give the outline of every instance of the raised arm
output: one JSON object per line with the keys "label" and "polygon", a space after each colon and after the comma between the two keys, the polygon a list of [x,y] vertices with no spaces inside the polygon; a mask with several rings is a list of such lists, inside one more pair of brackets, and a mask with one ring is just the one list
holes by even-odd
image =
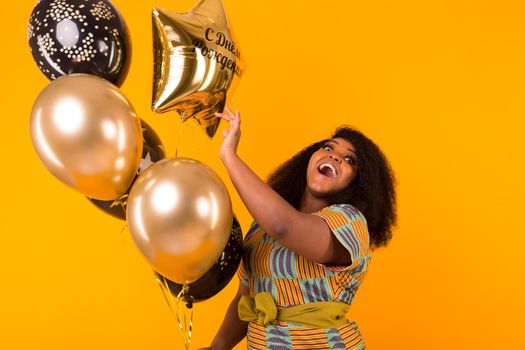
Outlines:
{"label": "raised arm", "polygon": [[298,211],[255,174],[237,155],[237,149],[240,138],[240,115],[238,111],[234,114],[226,106],[226,114],[216,114],[230,123],[230,129],[224,129],[224,140],[220,150],[220,156],[236,189],[248,210],[259,225],[271,236],[283,246],[309,259],[320,263],[331,264],[349,264],[351,260],[350,254],[332,234],[326,222],[319,216]]}

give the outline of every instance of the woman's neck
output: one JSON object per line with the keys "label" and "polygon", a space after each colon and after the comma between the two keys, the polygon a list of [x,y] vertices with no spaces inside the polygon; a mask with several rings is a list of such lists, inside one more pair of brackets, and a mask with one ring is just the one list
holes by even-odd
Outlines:
{"label": "woman's neck", "polygon": [[305,190],[302,197],[300,205],[299,211],[305,213],[313,213],[318,211],[327,206],[328,206],[328,204],[324,199],[313,196],[308,190]]}

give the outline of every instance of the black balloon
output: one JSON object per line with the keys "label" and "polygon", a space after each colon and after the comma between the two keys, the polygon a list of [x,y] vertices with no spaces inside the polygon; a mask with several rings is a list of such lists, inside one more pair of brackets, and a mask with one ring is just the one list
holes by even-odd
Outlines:
{"label": "black balloon", "polygon": [[[134,180],[126,192],[128,194],[136,178],[148,167],[156,162],[165,158],[166,156],[164,147],[160,138],[153,129],[152,127],[142,120],[141,121],[143,136],[143,147],[142,158]],[[98,200],[93,198],[88,198],[92,203],[105,212],[119,219],[126,220],[126,199],[125,197],[120,201],[111,200],[109,201]]]}
{"label": "black balloon", "polygon": [[105,79],[116,85],[120,86],[125,78],[130,62],[130,44],[129,35],[123,19],[114,6],[107,0],[40,0],[35,6],[29,19],[28,32],[28,38],[33,57],[41,71],[51,80],[67,74],[78,73],[92,74]]}
{"label": "black balloon", "polygon": [[[212,297],[223,289],[235,275],[242,257],[243,247],[243,240],[241,227],[234,216],[229,240],[220,257],[210,269],[201,277],[188,285],[189,289],[184,296],[184,300],[189,303],[203,301]],[[155,271],[155,276],[159,279],[160,283],[167,284],[172,296],[177,297],[183,286],[168,279]]]}

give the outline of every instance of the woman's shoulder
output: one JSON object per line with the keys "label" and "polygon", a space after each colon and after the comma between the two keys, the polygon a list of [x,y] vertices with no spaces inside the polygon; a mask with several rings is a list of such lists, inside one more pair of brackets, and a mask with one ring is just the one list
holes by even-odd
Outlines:
{"label": "woman's shoulder", "polygon": [[343,246],[350,252],[352,259],[352,265],[346,266],[345,269],[354,269],[359,264],[363,257],[369,255],[370,251],[370,237],[366,220],[362,212],[355,207],[349,204],[334,204],[324,208],[318,213],[326,222],[334,235]]}
{"label": "woman's shoulder", "polygon": [[253,235],[254,232],[259,229],[259,226],[255,220],[252,220],[252,221],[249,228],[247,233],[246,236],[247,237],[251,235]]}
{"label": "woman's shoulder", "polygon": [[260,240],[264,234],[264,233],[260,227],[256,222],[257,221],[253,220],[244,238],[244,244],[245,248],[248,245],[256,243],[256,241]]}
{"label": "woman's shoulder", "polygon": [[318,212],[321,213],[336,213],[341,214],[347,217],[352,221],[359,220],[364,220],[366,223],[366,218],[362,212],[354,206],[350,204],[346,203],[336,203],[338,204],[333,204],[325,207]]}

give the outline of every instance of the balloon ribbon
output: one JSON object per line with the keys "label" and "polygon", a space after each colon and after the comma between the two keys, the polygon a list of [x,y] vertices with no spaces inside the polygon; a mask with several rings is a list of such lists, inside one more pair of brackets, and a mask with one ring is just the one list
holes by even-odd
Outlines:
{"label": "balloon ribbon", "polygon": [[129,194],[127,193],[125,193],[125,194],[113,200],[114,201],[110,204],[110,208],[112,208],[120,205],[124,211],[125,213],[126,211],[127,202]]}
{"label": "balloon ribbon", "polygon": [[178,157],[179,155],[179,150],[180,140],[182,139],[183,129],[184,128],[186,124],[184,123],[180,128],[179,126],[179,130],[176,142],[175,153],[175,157]]}
{"label": "balloon ribbon", "polygon": [[155,273],[156,279],[160,286],[166,301],[168,304],[170,310],[176,319],[179,327],[179,331],[183,340],[184,346],[186,350],[189,350],[192,336],[193,312],[193,303],[185,300],[187,296],[191,298],[188,294],[189,287],[186,283],[176,297],[174,297],[169,288],[169,286],[166,278],[160,277]]}

